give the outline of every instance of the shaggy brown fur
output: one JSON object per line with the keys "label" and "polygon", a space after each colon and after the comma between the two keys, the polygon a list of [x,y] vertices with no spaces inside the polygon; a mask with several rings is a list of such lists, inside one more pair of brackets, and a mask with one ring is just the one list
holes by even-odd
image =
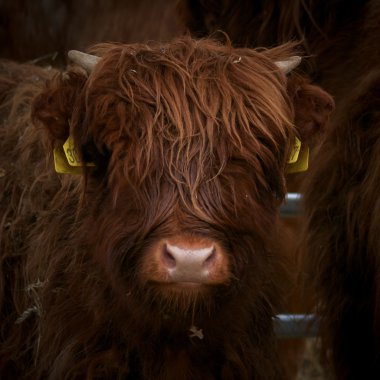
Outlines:
{"label": "shaggy brown fur", "polygon": [[380,154],[379,116],[380,102],[380,6],[378,1],[335,1],[322,3],[314,0],[285,2],[263,1],[224,1],[218,6],[215,1],[201,0],[182,1],[183,16],[193,33],[208,34],[220,28],[228,33],[234,43],[238,45],[273,44],[293,38],[303,38],[309,53],[313,56],[314,66],[309,68],[320,83],[336,98],[337,111],[332,123],[332,128],[318,154],[305,195],[308,223],[306,239],[310,272],[314,278],[319,300],[319,312],[322,316],[321,333],[324,348],[325,360],[331,363],[337,379],[371,379],[380,377],[380,317],[379,313],[380,285],[380,230],[379,164]]}
{"label": "shaggy brown fur", "polygon": [[[99,45],[92,50],[103,58],[90,75],[74,68],[62,73],[6,62],[0,65],[1,113],[0,146],[2,171],[1,184],[1,334],[0,365],[2,378],[43,379],[223,379],[284,379],[272,327],[272,318],[281,306],[281,288],[286,280],[285,240],[278,214],[285,193],[284,174],[293,138],[296,134],[303,140],[315,126],[322,127],[332,109],[332,100],[327,94],[293,73],[286,78],[273,62],[294,55],[294,45],[259,51],[221,46],[212,41],[184,38],[166,45]],[[230,278],[222,284],[178,292],[176,284],[161,285],[149,282],[149,273],[141,273],[141,264],[149,254],[149,247],[163,237],[180,235],[184,233],[215,240],[228,252]],[[96,168],[87,168],[82,176],[58,175],[52,168],[52,147],[61,145],[69,135],[71,129],[82,159],[96,163]],[[189,338],[189,328],[193,325],[204,330],[204,340]]]}

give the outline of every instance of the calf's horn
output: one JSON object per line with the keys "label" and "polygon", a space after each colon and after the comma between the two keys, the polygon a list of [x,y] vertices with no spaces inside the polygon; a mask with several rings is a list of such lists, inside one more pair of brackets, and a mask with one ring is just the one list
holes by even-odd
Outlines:
{"label": "calf's horn", "polygon": [[75,63],[84,69],[89,73],[90,73],[99,61],[101,57],[99,57],[85,53],[76,50],[72,50],[68,52],[68,57]]}
{"label": "calf's horn", "polygon": [[286,74],[290,73],[291,71],[299,65],[301,61],[301,57],[299,56],[293,56],[288,59],[283,61],[279,61],[275,62],[278,67]]}

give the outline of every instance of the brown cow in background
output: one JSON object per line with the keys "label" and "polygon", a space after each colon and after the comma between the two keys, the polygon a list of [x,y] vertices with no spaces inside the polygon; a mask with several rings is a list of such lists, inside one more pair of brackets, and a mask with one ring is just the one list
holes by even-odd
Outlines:
{"label": "brown cow in background", "polygon": [[337,379],[380,379],[380,198],[379,194],[380,178],[379,166],[380,154],[380,3],[375,0],[334,1],[322,2],[313,0],[301,1],[238,1],[188,0],[181,2],[182,18],[193,34],[203,37],[220,29],[226,32],[236,46],[254,46],[262,44],[268,46],[295,38],[303,41],[314,62],[313,66],[303,67],[335,97],[337,111],[331,123],[332,127],[311,165],[310,181],[305,190],[305,202],[307,219],[306,247],[309,270],[316,288],[318,297],[324,358],[332,367]]}
{"label": "brown cow in background", "polygon": [[67,51],[71,49],[84,49],[93,43],[114,41],[127,43],[154,40],[167,41],[179,33],[175,8],[176,0],[111,0],[103,1],[83,0],[79,1],[71,0],[0,0],[0,57],[22,61],[33,60],[39,63],[61,64],[65,62]]}
{"label": "brown cow in background", "polygon": [[[287,239],[278,214],[286,191],[284,177],[295,135],[305,141],[311,129],[322,127],[332,109],[331,97],[289,69],[295,66],[293,44],[267,50],[236,49],[207,40],[200,41],[184,38],[168,44],[100,45],[92,50],[98,57],[78,54],[72,55],[79,65],[64,72],[4,62],[0,72],[1,115],[0,144],[1,164],[0,193],[1,305],[1,378],[36,379],[147,379],[262,380],[286,378],[277,352],[272,319],[282,306],[284,285],[287,279]],[[58,170],[83,174],[57,174],[53,168],[53,147]],[[68,164],[82,161],[83,169]],[[70,135],[75,146],[64,144]]]}

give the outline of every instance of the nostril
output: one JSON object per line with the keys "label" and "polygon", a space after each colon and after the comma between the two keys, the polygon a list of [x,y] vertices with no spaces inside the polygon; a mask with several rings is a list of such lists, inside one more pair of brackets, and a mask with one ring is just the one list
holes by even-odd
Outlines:
{"label": "nostril", "polygon": [[165,265],[170,268],[174,268],[176,265],[176,259],[168,249],[167,245],[165,244],[164,243],[162,255]]}
{"label": "nostril", "polygon": [[208,256],[204,261],[203,266],[207,267],[213,265],[214,261],[215,262],[217,255],[216,250],[214,247],[211,252]]}

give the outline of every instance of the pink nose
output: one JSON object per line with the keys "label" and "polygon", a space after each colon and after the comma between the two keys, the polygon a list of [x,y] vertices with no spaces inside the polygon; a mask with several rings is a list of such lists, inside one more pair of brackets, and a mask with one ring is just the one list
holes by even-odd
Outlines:
{"label": "pink nose", "polygon": [[230,264],[228,255],[224,248],[216,241],[208,238],[184,234],[179,234],[172,237],[159,240],[152,244],[145,253],[142,260],[139,273],[143,280],[155,283],[178,285],[212,285],[226,283],[230,280],[231,275],[230,270]]}
{"label": "pink nose", "polygon": [[162,261],[172,281],[177,282],[205,282],[214,270],[218,260],[218,252],[213,245],[206,247],[199,247],[185,248],[175,245],[171,245],[169,242],[163,245],[162,257]]}

